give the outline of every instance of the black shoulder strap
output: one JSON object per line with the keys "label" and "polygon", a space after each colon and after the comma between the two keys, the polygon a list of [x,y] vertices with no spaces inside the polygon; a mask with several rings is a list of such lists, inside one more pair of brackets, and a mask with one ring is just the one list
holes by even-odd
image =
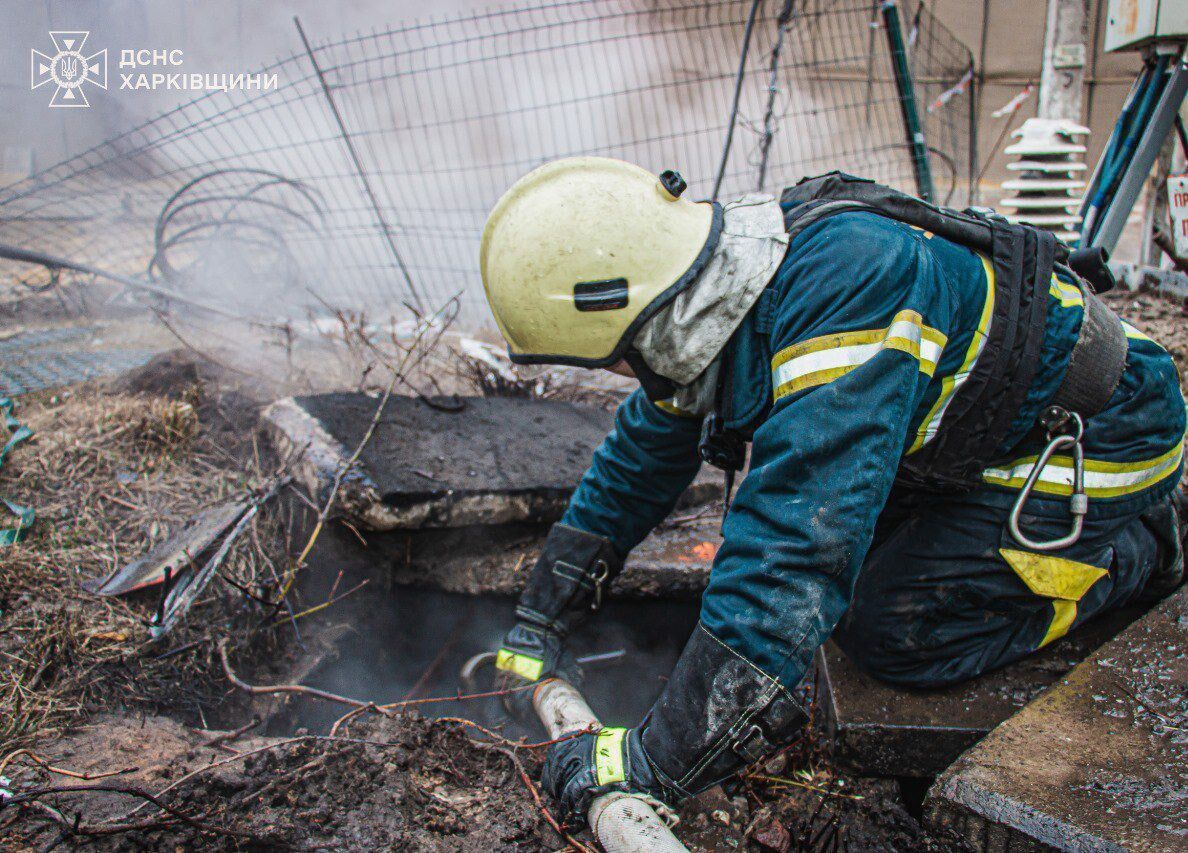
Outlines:
{"label": "black shoulder strap", "polygon": [[1087,418],[1105,408],[1125,369],[1128,347],[1125,332],[1118,317],[1090,287],[1082,287],[1084,313],[1080,332],[1072,350],[1066,374],[1050,403]]}
{"label": "black shoulder strap", "polygon": [[[832,172],[824,175],[804,179],[795,186],[785,189],[781,195],[781,204],[830,203],[844,202],[863,206],[888,217],[923,229],[987,255],[993,251],[994,244],[990,217],[974,210],[958,211],[933,205],[884,185],[840,172]],[[831,213],[854,208],[829,209]],[[796,214],[796,207],[789,214]]]}
{"label": "black shoulder strap", "polygon": [[1036,370],[1045,327],[1048,283],[1061,246],[1050,232],[1008,223],[1003,218],[972,210],[960,212],[938,207],[877,183],[838,172],[804,180],[782,193],[781,201],[788,209],[785,219],[793,235],[828,216],[851,210],[866,210],[920,228],[981,253],[990,259],[994,272],[994,298],[989,336],[971,373],[945,409],[944,427],[930,443],[902,462],[902,476],[911,480],[949,486],[970,487],[980,482],[981,472],[989,465],[1025,399]]}
{"label": "black shoulder strap", "polygon": [[989,255],[994,274],[994,295],[989,334],[974,368],[945,411],[943,427],[933,440],[904,461],[904,469],[913,479],[967,487],[979,485],[982,473],[995,458],[1033,383],[1045,332],[1048,289],[1054,263],[1056,239],[1050,232],[1004,223],[992,223],[993,248]]}

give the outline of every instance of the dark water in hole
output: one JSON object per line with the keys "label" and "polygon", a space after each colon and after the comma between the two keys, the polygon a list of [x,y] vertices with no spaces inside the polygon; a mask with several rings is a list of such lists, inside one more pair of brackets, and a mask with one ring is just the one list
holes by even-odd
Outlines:
{"label": "dark water in hole", "polygon": [[[455,695],[465,691],[458,679],[459,668],[475,653],[495,650],[513,621],[514,598],[458,595],[431,589],[398,587],[388,594],[374,596],[351,618],[355,629],[338,643],[339,654],[314,670],[302,683],[351,697],[384,703],[419,697]],[[651,707],[698,619],[698,601],[611,600],[570,638],[568,647],[576,657],[625,648],[627,655],[613,662],[587,666],[582,691],[594,712],[607,724],[635,725]],[[500,725],[507,734],[537,736],[542,732],[523,728],[508,719],[497,699],[427,704],[416,709],[425,716],[462,716],[487,725]],[[283,728],[304,727],[321,734],[348,709],[338,704],[303,698],[295,702]],[[479,679],[484,686],[489,684],[489,672]]]}

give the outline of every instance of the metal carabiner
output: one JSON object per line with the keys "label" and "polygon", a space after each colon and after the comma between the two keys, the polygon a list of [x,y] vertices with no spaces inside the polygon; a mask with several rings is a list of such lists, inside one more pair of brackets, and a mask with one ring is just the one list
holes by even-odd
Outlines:
{"label": "metal carabiner", "polygon": [[[1049,428],[1049,441],[1034,464],[1012,508],[1009,518],[1008,528],[1011,535],[1019,544],[1033,551],[1055,551],[1069,546],[1079,541],[1088,509],[1088,501],[1084,488],[1084,459],[1081,441],[1083,434],[1083,423],[1077,414],[1062,412],[1063,416],[1055,426]],[[1069,504],[1072,526],[1068,534],[1056,539],[1045,541],[1036,541],[1029,538],[1020,528],[1020,517],[1035,485],[1053,455],[1060,449],[1071,446],[1073,461],[1073,481]],[[1053,435],[1052,430],[1062,427],[1072,421],[1076,427],[1075,434],[1063,433]]]}

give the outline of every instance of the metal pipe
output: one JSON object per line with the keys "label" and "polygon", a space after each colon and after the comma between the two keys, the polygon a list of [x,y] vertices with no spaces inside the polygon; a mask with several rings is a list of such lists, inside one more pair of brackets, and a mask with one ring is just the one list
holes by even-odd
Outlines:
{"label": "metal pipe", "polygon": [[[607,853],[688,853],[688,849],[679,841],[648,802],[626,793],[616,792],[597,797],[590,806],[587,817],[594,834]],[[558,738],[568,733],[602,725],[577,689],[563,679],[551,679],[540,684],[533,692],[533,706],[551,738]]]}
{"label": "metal pipe", "polygon": [[[68,269],[88,275],[105,278],[133,289],[144,291],[169,300],[234,320],[245,320],[241,316],[211,303],[185,296],[169,289],[131,277],[35,250],[26,249],[8,244],[0,244],[0,258],[17,262],[39,265],[51,270]],[[255,325],[267,328],[280,328],[260,321],[247,320]]]}

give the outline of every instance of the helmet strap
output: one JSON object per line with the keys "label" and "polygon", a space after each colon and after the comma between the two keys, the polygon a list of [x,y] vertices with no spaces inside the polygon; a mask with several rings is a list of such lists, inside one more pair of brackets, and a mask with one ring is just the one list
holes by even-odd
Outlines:
{"label": "helmet strap", "polygon": [[715,389],[713,410],[703,420],[698,450],[703,461],[725,472],[723,512],[722,521],[723,528],[730,508],[736,473],[742,468],[746,460],[746,438],[736,430],[727,427],[731,412],[732,347],[729,342],[720,355],[719,371]]}
{"label": "helmet strap", "polygon": [[675,383],[652,370],[648,365],[639,351],[630,347],[625,353],[623,358],[631,368],[634,374],[639,381],[645,394],[650,401],[655,402],[671,399],[677,389]]}

